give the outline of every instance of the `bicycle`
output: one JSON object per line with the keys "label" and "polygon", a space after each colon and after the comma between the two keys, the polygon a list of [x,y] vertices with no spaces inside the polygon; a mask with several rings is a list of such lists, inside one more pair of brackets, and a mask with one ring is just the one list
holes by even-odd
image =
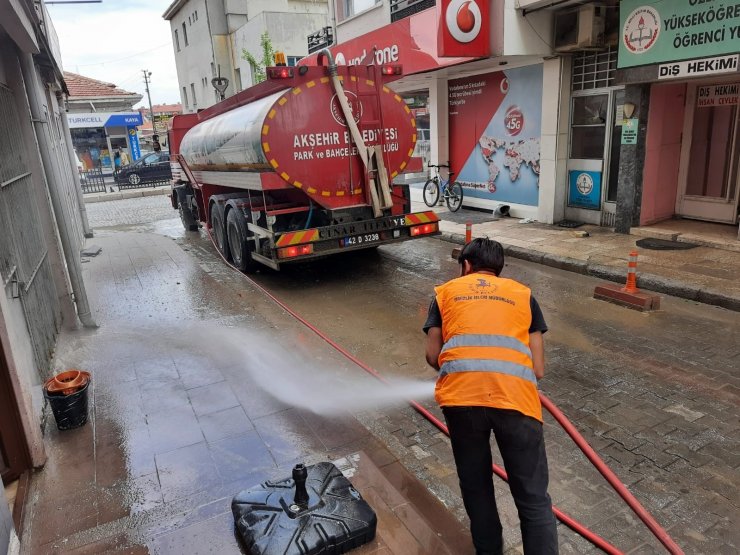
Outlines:
{"label": "bicycle", "polygon": [[463,190],[461,185],[457,182],[451,182],[454,172],[450,172],[448,178],[444,179],[440,174],[440,168],[450,168],[449,164],[433,165],[428,163],[427,167],[434,168],[434,176],[429,179],[425,184],[423,190],[423,195],[424,201],[427,206],[432,207],[436,205],[440,198],[440,194],[446,203],[448,208],[452,212],[456,212],[462,206],[463,198]]}

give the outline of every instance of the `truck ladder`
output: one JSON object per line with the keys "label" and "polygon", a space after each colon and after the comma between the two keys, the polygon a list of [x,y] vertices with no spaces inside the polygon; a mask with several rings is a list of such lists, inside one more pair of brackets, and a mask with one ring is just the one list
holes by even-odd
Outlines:
{"label": "truck ladder", "polygon": [[388,209],[393,206],[388,175],[383,158],[382,145],[366,146],[346,98],[343,85],[334,67],[330,72],[333,85],[353,141],[356,145],[366,171],[366,180],[370,193],[371,204],[376,218],[381,217],[384,209]]}

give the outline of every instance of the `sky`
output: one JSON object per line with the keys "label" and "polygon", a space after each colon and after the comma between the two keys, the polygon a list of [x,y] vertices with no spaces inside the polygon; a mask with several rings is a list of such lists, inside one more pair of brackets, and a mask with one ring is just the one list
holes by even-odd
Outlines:
{"label": "sky", "polygon": [[138,106],[148,106],[141,69],[147,69],[152,73],[150,89],[153,104],[180,102],[170,24],[161,17],[172,0],[104,0],[99,4],[48,5],[48,9],[59,39],[64,70],[112,83],[123,89],[144,95]]}

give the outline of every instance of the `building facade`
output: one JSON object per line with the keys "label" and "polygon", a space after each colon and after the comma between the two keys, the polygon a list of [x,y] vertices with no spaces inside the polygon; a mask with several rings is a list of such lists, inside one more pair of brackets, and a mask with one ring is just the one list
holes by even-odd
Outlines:
{"label": "building facade", "polygon": [[568,220],[612,227],[621,232],[676,216],[737,224],[740,165],[737,96],[740,11],[723,6],[709,6],[703,2],[660,0],[606,0],[600,2],[533,0],[478,1],[465,6],[452,0],[331,0],[331,33],[338,43],[330,49],[340,64],[402,63],[405,77],[392,84],[418,117],[417,174],[406,177],[414,181],[426,178],[425,162],[449,162],[464,187],[467,206],[494,209],[501,204],[510,205],[512,215],[552,223]]}
{"label": "building facade", "polygon": [[141,155],[141,147],[139,141],[138,128],[143,122],[141,114],[132,107],[142,100],[142,95],[120,89],[113,84],[104,82],[69,72],[64,72],[64,78],[69,90],[67,118],[73,141],[75,151],[85,170],[99,168],[106,174],[111,174],[121,165],[137,160]]}
{"label": "building facade", "polygon": [[553,14],[545,10],[524,17],[514,1],[467,3],[467,20],[461,22],[458,13],[464,7],[447,0],[440,0],[440,5],[424,0],[415,2],[344,0],[334,0],[337,43],[329,49],[339,64],[397,63],[402,65],[404,77],[391,85],[413,111],[419,131],[416,154],[409,171],[402,177],[414,184],[411,194],[420,199],[421,187],[427,174],[426,163],[441,164],[449,162],[455,177],[465,188],[466,206],[493,209],[502,204],[510,205],[512,215],[552,222],[558,193],[555,179],[558,172],[565,174],[565,160],[557,140],[561,111],[559,90],[566,79],[565,59],[553,56],[547,37],[552,35]]}
{"label": "building facade", "polygon": [[[69,129],[66,124],[64,98],[67,90],[60,67],[56,35],[45,8],[29,0],[0,0],[0,164],[0,219],[3,223],[3,232],[0,236],[0,414],[0,475],[4,484],[14,480],[22,473],[46,462],[40,423],[42,401],[40,385],[52,372],[51,361],[58,333],[62,326],[93,325],[82,278],[80,250],[88,233]],[[0,552],[5,552],[14,534],[8,511],[0,508]]]}
{"label": "building facade", "polygon": [[254,83],[254,69],[242,55],[245,50],[251,53],[257,60],[261,59],[260,37],[267,31],[275,50],[283,51],[293,63],[307,54],[306,35],[314,29],[326,25],[328,20],[326,0],[309,1],[299,0],[174,0],[162,16],[170,22],[183,113],[191,113],[210,106],[221,100],[220,93],[212,86],[212,79],[220,76],[229,80],[224,94],[227,98]]}
{"label": "building facade", "polygon": [[680,217],[736,225],[738,221],[738,202],[740,187],[740,5],[699,2],[673,2],[650,0],[622,0],[620,7],[620,37],[617,81],[624,85],[626,99],[634,108],[631,117],[637,127],[633,145],[622,139],[623,156],[634,154],[634,167],[625,167],[623,195],[617,201],[622,215],[617,227],[644,225],[672,217]]}

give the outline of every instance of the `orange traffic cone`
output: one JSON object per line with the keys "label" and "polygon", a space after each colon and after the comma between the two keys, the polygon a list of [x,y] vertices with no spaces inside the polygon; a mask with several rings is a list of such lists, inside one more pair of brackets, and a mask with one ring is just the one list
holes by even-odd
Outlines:
{"label": "orange traffic cone", "polygon": [[638,252],[636,250],[630,251],[627,276],[625,287],[621,290],[630,293],[634,293],[638,291],[636,284],[636,273]]}

